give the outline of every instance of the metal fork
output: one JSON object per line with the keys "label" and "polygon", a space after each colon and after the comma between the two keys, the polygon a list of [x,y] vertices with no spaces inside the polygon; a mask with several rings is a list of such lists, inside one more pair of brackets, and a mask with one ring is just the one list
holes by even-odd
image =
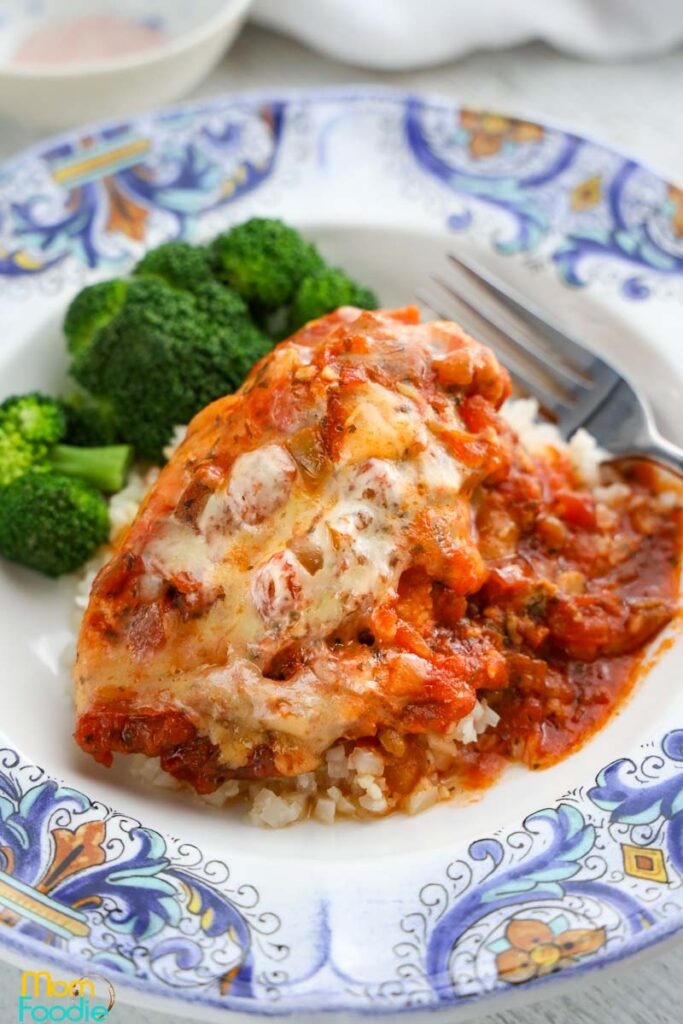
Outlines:
{"label": "metal fork", "polygon": [[441,319],[456,319],[468,331],[497,351],[518,387],[538,400],[541,412],[555,423],[564,437],[568,438],[582,427],[591,433],[602,447],[619,459],[635,457],[649,459],[683,476],[683,449],[664,438],[657,429],[649,403],[636,387],[604,360],[591,352],[491,273],[450,254],[449,264],[441,274],[434,275],[426,288],[417,294],[418,299]]}

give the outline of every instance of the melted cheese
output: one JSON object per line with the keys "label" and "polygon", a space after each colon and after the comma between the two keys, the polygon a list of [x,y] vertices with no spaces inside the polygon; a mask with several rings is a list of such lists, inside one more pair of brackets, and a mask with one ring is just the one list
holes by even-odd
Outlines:
{"label": "melted cheese", "polygon": [[[208,501],[197,532],[174,519],[165,524],[151,548],[149,562],[155,571],[171,575],[186,571],[208,588],[221,588],[225,595],[217,613],[235,651],[263,663],[287,640],[319,641],[327,636],[355,612],[383,602],[395,594],[400,576],[410,563],[411,553],[406,537],[425,503],[434,507],[453,504],[458,498],[466,470],[413,416],[411,442],[418,436],[425,447],[415,458],[369,458],[361,462],[345,461],[320,489],[309,494],[303,488],[292,498],[296,468],[287,452],[273,445],[253,451],[235,461],[227,486]],[[303,537],[320,556],[314,571],[307,569],[296,554],[297,539]]]}
{"label": "melted cheese", "polygon": [[296,465],[286,450],[281,445],[271,444],[240,455],[234,462],[227,487],[210,498],[200,522],[200,530],[206,537],[216,529],[221,530],[234,526],[240,527],[257,525],[276,512],[288,499],[296,474]]}

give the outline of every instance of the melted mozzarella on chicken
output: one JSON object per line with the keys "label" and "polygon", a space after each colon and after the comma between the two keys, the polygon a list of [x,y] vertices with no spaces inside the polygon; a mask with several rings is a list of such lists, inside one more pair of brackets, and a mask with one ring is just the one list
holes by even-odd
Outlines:
{"label": "melted mozzarella on chicken", "polygon": [[164,470],[137,518],[95,584],[82,631],[75,674],[79,715],[113,703],[124,693],[128,708],[178,708],[214,746],[226,770],[249,772],[257,753],[267,749],[271,773],[285,774],[313,768],[329,745],[341,736],[361,735],[397,718],[402,707],[419,700],[433,667],[428,656],[388,642],[380,649],[357,638],[370,632],[378,609],[392,610],[402,574],[417,563],[448,587],[472,590],[482,570],[471,528],[470,504],[473,488],[499,463],[502,441],[489,426],[477,434],[466,429],[457,409],[462,396],[477,395],[492,408],[506,396],[507,379],[492,355],[453,325],[418,325],[414,311],[375,315],[344,310],[309,326],[260,363],[238,394],[212,404],[192,422],[186,439]]}

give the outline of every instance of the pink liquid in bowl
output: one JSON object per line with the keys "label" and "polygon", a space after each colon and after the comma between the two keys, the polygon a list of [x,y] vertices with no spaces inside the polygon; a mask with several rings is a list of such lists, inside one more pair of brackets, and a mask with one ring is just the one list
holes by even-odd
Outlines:
{"label": "pink liquid in bowl", "polygon": [[14,66],[29,65],[61,65],[91,63],[134,54],[157,47],[168,37],[162,29],[142,24],[123,17],[102,15],[104,16],[81,16],[47,24],[37,29],[26,37],[18,47],[11,62]]}

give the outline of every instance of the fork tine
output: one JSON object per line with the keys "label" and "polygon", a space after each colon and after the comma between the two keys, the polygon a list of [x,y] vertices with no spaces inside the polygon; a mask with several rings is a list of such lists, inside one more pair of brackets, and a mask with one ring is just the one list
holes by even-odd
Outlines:
{"label": "fork tine", "polygon": [[[656,428],[651,410],[645,398],[632,383],[608,363],[593,354],[533,309],[529,310],[521,298],[517,299],[491,275],[481,274],[451,254],[450,261],[465,277],[467,284],[475,286],[475,297],[470,297],[470,287],[466,288],[467,299],[460,290],[437,276],[432,278],[426,293],[417,293],[418,298],[441,319],[448,320],[454,315],[466,329],[496,348],[504,350],[503,360],[522,389],[539,399],[543,412],[549,413],[564,437],[569,439],[580,426],[589,429],[599,443],[616,458],[642,457],[658,463],[683,476],[683,450],[663,438]],[[578,365],[590,378],[590,388],[574,382],[569,393],[558,396],[568,378],[557,373],[557,360],[567,353],[573,358],[567,367],[576,374]],[[522,340],[501,326],[503,322],[495,314],[501,304],[515,313],[522,326]],[[538,335],[549,348],[547,365],[536,346]],[[479,298],[483,293],[490,300],[484,313]],[[538,379],[538,370],[545,370],[545,382]],[[431,291],[435,286],[439,289],[436,299]],[[495,299],[494,315],[488,316]]]}
{"label": "fork tine", "polygon": [[501,344],[512,347],[524,362],[531,361],[535,369],[540,371],[544,378],[552,377],[553,382],[563,394],[564,398],[571,401],[577,389],[586,387],[586,377],[579,379],[574,372],[568,373],[555,357],[552,367],[552,375],[549,374],[549,356],[538,352],[516,327],[509,317],[499,316],[493,309],[491,303],[480,299],[481,288],[476,296],[465,297],[461,290],[436,275],[433,280],[454,298],[458,300],[478,318],[492,326],[501,338]]}
{"label": "fork tine", "polygon": [[487,270],[482,269],[470,260],[466,262],[451,253],[448,256],[449,261],[479,287],[484,287],[524,323],[530,325],[538,335],[546,340],[555,370],[557,356],[564,357],[566,365],[583,376],[587,376],[600,383],[613,383],[617,378],[616,372],[601,359],[572,338],[526,301],[523,306],[501,281]]}
{"label": "fork tine", "polygon": [[[541,381],[529,375],[527,369],[521,366],[517,360],[506,352],[503,357],[503,361],[513,380],[521,391],[536,398],[539,402],[540,410],[545,417],[560,424],[569,416],[570,410],[566,403],[556,394],[548,390]],[[474,316],[469,313],[463,302],[455,295],[450,295],[450,301],[455,308],[449,310],[443,301],[424,291],[417,291],[417,298],[441,320],[451,320],[455,317],[470,333],[481,338],[493,348],[499,347],[491,338],[493,328],[480,317],[478,323]]]}

